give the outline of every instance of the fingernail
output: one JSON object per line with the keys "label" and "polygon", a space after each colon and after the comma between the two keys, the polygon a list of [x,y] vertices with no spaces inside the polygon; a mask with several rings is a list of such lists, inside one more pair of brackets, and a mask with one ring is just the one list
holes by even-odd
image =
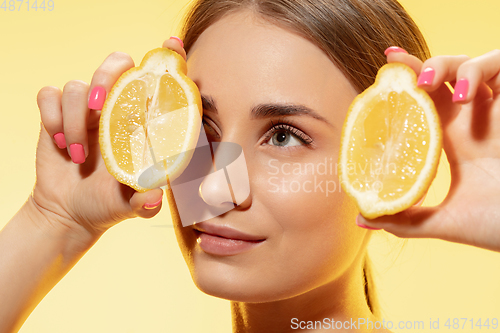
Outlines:
{"label": "fingernail", "polygon": [[399,52],[407,54],[409,53],[405,50],[399,47],[395,46],[392,46],[388,48],[384,51],[384,53],[386,56],[390,53],[395,52]]}
{"label": "fingernail", "polygon": [[359,214],[356,218],[356,225],[362,228],[364,228],[370,230],[381,230],[381,228],[375,228],[367,226],[360,222],[359,221]]}
{"label": "fingernail", "polygon": [[418,79],[417,86],[431,86],[434,79],[435,74],[435,70],[433,68],[429,67],[428,67],[424,69],[424,70],[420,75]]}
{"label": "fingernail", "polygon": [[53,136],[56,143],[58,147],[59,148],[61,149],[66,148],[66,142],[64,134],[62,132],[58,132],[60,133],[57,133]]}
{"label": "fingernail", "polygon": [[106,91],[103,87],[97,86],[95,87],[94,87],[90,95],[88,104],[88,108],[90,109],[97,110],[101,110],[103,106],[106,96]]}
{"label": "fingernail", "polygon": [[75,164],[81,164],[85,162],[85,154],[84,150],[83,145],[75,143],[70,145],[70,153],[72,160]]}
{"label": "fingernail", "polygon": [[162,196],[157,202],[151,204],[147,203],[143,205],[144,210],[145,209],[150,209],[148,210],[154,209],[158,207],[162,201],[162,197],[163,198]]}
{"label": "fingernail", "polygon": [[178,41],[181,45],[181,47],[184,47],[184,44],[181,38],[175,36],[171,36],[170,39],[174,39]]}
{"label": "fingernail", "polygon": [[459,80],[458,81],[454,87],[455,91],[453,97],[453,102],[457,102],[464,101],[467,97],[467,95],[469,87],[469,82],[467,79],[463,78]]}

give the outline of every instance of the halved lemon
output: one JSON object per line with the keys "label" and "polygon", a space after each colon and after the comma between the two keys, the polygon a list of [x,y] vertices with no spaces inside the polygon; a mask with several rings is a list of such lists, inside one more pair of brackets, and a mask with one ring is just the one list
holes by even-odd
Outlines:
{"label": "halved lemon", "polygon": [[343,126],[339,159],[339,174],[342,188],[355,200],[359,210],[363,216],[370,219],[385,215],[391,215],[407,209],[419,201],[424,196],[436,174],[442,147],[442,133],[439,118],[432,100],[425,91],[417,87],[416,73],[409,67],[400,63],[392,63],[384,66],[379,70],[374,84],[355,98],[350,107]]}
{"label": "halved lemon", "polygon": [[99,132],[99,141],[101,152],[107,169],[118,181],[131,187],[140,192],[163,185],[179,176],[189,164],[200,133],[202,110],[200,93],[196,85],[186,76],[187,68],[184,60],[178,53],[166,48],[158,48],[147,53],[139,66],[131,69],[122,74],[109,93],[102,109]]}

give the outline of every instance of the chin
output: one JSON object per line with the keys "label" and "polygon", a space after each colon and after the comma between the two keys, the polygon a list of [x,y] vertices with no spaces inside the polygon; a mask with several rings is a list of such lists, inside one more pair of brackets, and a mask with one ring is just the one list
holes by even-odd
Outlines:
{"label": "chin", "polygon": [[280,297],[281,295],[276,294],[276,290],[272,288],[266,288],[266,286],[261,283],[263,281],[245,282],[230,278],[229,279],[220,277],[213,274],[207,274],[205,275],[201,275],[193,276],[193,281],[199,290],[208,295],[231,301],[253,303],[259,303],[275,301],[281,299],[288,298],[286,297]]}
{"label": "chin", "polygon": [[189,268],[193,281],[199,290],[209,295],[227,300],[239,302],[257,303],[270,302],[286,299],[300,294],[306,291],[309,286],[294,279],[284,279],[282,274],[275,270],[270,269],[264,265],[246,265],[245,262],[247,258],[243,258],[239,255],[230,257],[217,257],[201,252],[194,251],[193,264]]}
{"label": "chin", "polygon": [[265,301],[264,296],[268,291],[260,278],[256,277],[254,272],[249,272],[249,268],[240,266],[237,262],[239,255],[228,257],[219,257],[208,254],[196,248],[193,254],[193,264],[189,268],[193,281],[199,290],[209,295],[220,298],[232,301],[249,302],[260,302]]}

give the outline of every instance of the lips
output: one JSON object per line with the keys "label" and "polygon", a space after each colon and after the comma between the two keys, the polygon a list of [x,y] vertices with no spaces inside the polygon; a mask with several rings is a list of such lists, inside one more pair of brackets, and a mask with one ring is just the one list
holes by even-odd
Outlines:
{"label": "lips", "polygon": [[218,256],[230,256],[246,252],[259,246],[265,241],[265,237],[250,234],[225,226],[219,226],[205,222],[201,222],[193,226],[197,238],[197,242],[202,250],[206,253]]}
{"label": "lips", "polygon": [[251,242],[262,241],[266,239],[266,237],[248,234],[238,230],[229,227],[212,224],[205,222],[194,224],[193,228],[201,232],[215,236],[229,239],[238,240],[249,241]]}

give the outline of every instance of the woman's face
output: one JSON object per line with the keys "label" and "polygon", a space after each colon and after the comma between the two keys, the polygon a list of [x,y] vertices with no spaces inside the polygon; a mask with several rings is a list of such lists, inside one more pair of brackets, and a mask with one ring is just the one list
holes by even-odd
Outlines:
{"label": "woman's face", "polygon": [[[179,220],[174,221],[178,240],[194,281],[198,288],[207,294],[236,301],[262,302],[289,298],[341,278],[358,267],[368,238],[366,232],[355,225],[356,209],[340,188],[336,168],[342,125],[349,106],[357,92],[339,70],[319,48],[302,37],[257,18],[251,12],[243,11],[226,16],[205,30],[188,54],[188,75],[197,85],[206,104],[204,111],[205,130],[210,141],[234,142],[242,147],[246,161],[251,194],[243,203],[228,212],[199,224],[183,227]],[[225,240],[199,232],[204,224],[227,227],[251,235],[260,240],[241,248]],[[226,179],[221,179],[224,184],[204,184],[203,195],[217,197],[217,191],[225,185]],[[260,110],[268,110],[257,117],[251,113],[256,106],[274,105]],[[285,115],[274,115],[277,110],[286,111],[303,110]],[[292,125],[278,125],[283,121]],[[224,254],[224,244],[229,245]]]}

